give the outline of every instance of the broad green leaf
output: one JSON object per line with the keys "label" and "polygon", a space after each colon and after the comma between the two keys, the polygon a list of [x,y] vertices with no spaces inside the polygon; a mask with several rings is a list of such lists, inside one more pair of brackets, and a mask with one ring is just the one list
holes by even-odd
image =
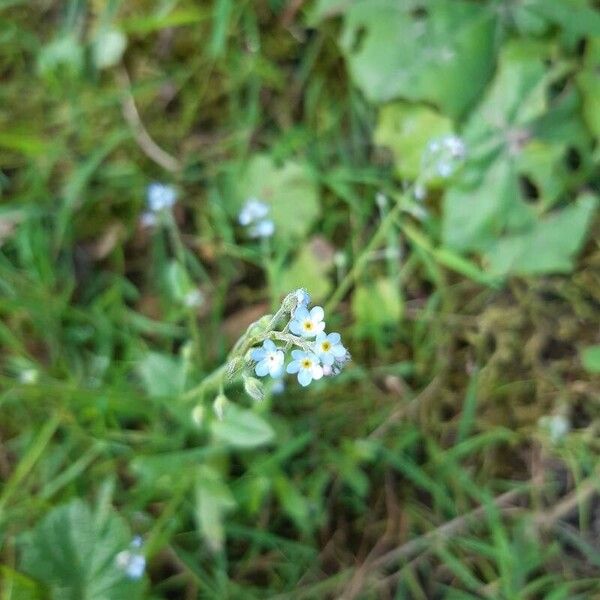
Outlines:
{"label": "broad green leaf", "polygon": [[271,426],[261,417],[254,411],[240,408],[234,404],[230,404],[225,412],[222,420],[214,420],[211,424],[211,429],[213,436],[217,439],[234,447],[245,448],[251,448],[263,445],[269,443],[274,437],[274,432]]}
{"label": "broad green leaf", "polygon": [[198,528],[201,534],[213,550],[221,550],[225,537],[224,516],[236,507],[235,499],[218,471],[207,465],[203,465],[198,469],[195,498],[196,502],[195,513]]}
{"label": "broad green leaf", "polygon": [[298,529],[303,532],[309,532],[311,528],[310,513],[310,508],[308,500],[302,495],[295,484],[289,479],[283,475],[280,475],[275,478],[274,484],[274,488],[284,513],[288,515],[295,524]]}
{"label": "broad green leaf", "polygon": [[495,77],[484,98],[468,121],[464,134],[472,152],[480,149],[473,146],[483,142],[487,145],[482,149],[489,152],[488,145],[497,150],[508,147],[514,148],[528,132],[519,129],[544,113],[547,108],[546,89],[551,79],[545,64],[549,51],[547,45],[530,41],[514,41],[505,44],[499,59],[499,64]]}
{"label": "broad green leaf", "polygon": [[358,0],[346,10],[340,44],[346,56],[351,75],[355,83],[372,102],[386,102],[396,98],[433,103],[450,116],[459,117],[481,93],[493,67],[495,19],[494,13],[483,6],[461,0],[450,2],[431,0],[422,11],[414,10],[421,6],[411,2],[390,2],[386,0]]}
{"label": "broad green leaf", "polygon": [[531,229],[524,233],[505,237],[492,246],[485,256],[489,264],[490,272],[504,277],[510,273],[527,275],[568,272],[573,268],[573,259],[583,243],[588,228],[597,206],[597,199],[589,194],[579,199],[576,203],[539,220]]}
{"label": "broad green leaf", "polygon": [[[582,155],[589,154],[590,140],[577,112],[578,105],[574,94],[568,94],[556,105],[548,106],[548,88],[555,79],[564,72],[560,64],[550,69],[546,65],[549,49],[546,45],[527,41],[508,42],[501,54],[498,71],[487,95],[468,121],[463,134],[468,148],[468,162],[457,181],[451,185],[444,199],[442,231],[444,244],[456,251],[488,251],[494,257],[495,273],[507,274],[506,268],[511,265],[520,272],[538,269],[542,272],[565,269],[572,257],[566,245],[561,244],[549,255],[546,263],[520,268],[524,259],[507,258],[503,268],[499,268],[498,247],[506,252],[511,243],[518,244],[510,252],[519,256],[521,246],[532,242],[528,235],[547,235],[549,229],[541,224],[536,234],[536,214],[546,211],[563,198],[575,176],[568,170],[566,159],[569,151],[576,147]],[[568,253],[559,260],[558,255],[563,251]]]}
{"label": "broad green leaf", "polygon": [[589,36],[596,36],[600,35],[600,14],[597,9],[589,5],[587,0],[562,0],[558,1],[538,0],[528,0],[527,7],[530,12],[556,25],[573,37]]}
{"label": "broad green leaf", "polygon": [[278,167],[268,155],[256,155],[249,162],[245,168],[237,185],[236,213],[248,198],[254,197],[268,204],[271,210],[270,216],[275,224],[275,235],[282,239],[299,238],[305,236],[320,214],[317,185],[307,166],[300,163],[289,161]]}
{"label": "broad green leaf", "polygon": [[498,238],[511,223],[519,227],[533,222],[533,212],[519,198],[517,174],[514,163],[508,160],[500,160],[493,163],[485,173],[483,179],[474,185],[468,180],[463,184],[455,185],[448,190],[444,202],[443,243],[450,248],[463,251],[484,248],[494,240]]}
{"label": "broad green leaf", "polygon": [[389,147],[394,155],[397,174],[401,177],[413,180],[417,178],[421,169],[422,157],[429,141],[433,139],[452,132],[452,121],[430,108],[420,105],[414,105],[404,102],[396,102],[382,107],[379,112],[374,138],[376,144]]}
{"label": "broad green leaf", "polygon": [[302,246],[294,260],[281,274],[277,282],[278,288],[281,295],[285,295],[290,290],[300,288],[309,288],[313,301],[318,301],[327,297],[331,289],[331,282],[328,275],[332,265],[332,261],[327,250],[321,247],[321,242],[317,239]]}
{"label": "broad green leaf", "polygon": [[94,515],[87,505],[80,500],[74,500],[68,504],[55,508],[29,533],[24,536],[21,543],[23,570],[46,586],[52,600],[132,600],[142,597],[142,582],[129,580],[123,570],[117,565],[116,558],[118,553],[127,549],[131,541],[130,533],[121,518],[114,512]]}
{"label": "broad green leaf", "polygon": [[356,322],[358,332],[362,335],[376,335],[384,326],[397,325],[402,315],[403,303],[399,288],[390,279],[382,278],[370,284],[360,286],[355,290],[352,300],[352,309]]}
{"label": "broad green leaf", "polygon": [[600,345],[593,345],[582,349],[581,354],[581,359],[584,367],[588,372],[593,373],[600,373]]}
{"label": "broad green leaf", "polygon": [[162,354],[154,352],[150,352],[141,360],[137,367],[137,370],[141,378],[147,393],[151,396],[156,397],[177,395],[182,391],[184,382],[185,372],[185,368],[182,360],[167,354]]}

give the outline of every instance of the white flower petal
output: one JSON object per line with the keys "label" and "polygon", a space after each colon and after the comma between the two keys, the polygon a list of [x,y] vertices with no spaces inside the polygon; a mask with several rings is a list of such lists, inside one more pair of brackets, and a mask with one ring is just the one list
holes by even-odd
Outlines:
{"label": "white flower petal", "polygon": [[316,321],[322,321],[324,317],[324,312],[323,308],[319,306],[316,306],[311,309],[310,314],[311,318]]}

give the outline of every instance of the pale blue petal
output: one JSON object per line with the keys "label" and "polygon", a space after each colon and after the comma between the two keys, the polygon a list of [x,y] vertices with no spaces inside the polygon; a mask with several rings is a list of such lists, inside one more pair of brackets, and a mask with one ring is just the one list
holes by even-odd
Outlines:
{"label": "pale blue petal", "polygon": [[280,377],[283,373],[284,368],[282,363],[281,365],[274,367],[271,368],[270,373],[269,373],[272,378],[276,379]]}
{"label": "pale blue petal", "polygon": [[276,347],[273,341],[269,339],[264,341],[263,346],[267,351],[275,351],[276,349]]}
{"label": "pale blue petal", "polygon": [[296,309],[294,316],[294,319],[300,322],[301,321],[309,317],[309,312],[305,306],[301,306]]}
{"label": "pale blue petal", "polygon": [[261,348],[257,348],[252,351],[251,356],[252,360],[258,362],[264,359],[266,355],[265,349]]}
{"label": "pale blue petal", "polygon": [[322,364],[331,366],[334,362],[334,356],[330,353],[321,353],[319,356],[322,363]]}
{"label": "pale blue petal", "polygon": [[300,368],[300,363],[298,360],[294,360],[296,361],[293,361],[288,364],[286,369],[287,373],[293,374],[298,372]]}
{"label": "pale blue petal", "polygon": [[340,344],[333,346],[332,351],[331,349],[332,354],[336,357],[340,357],[345,356],[346,352],[346,350],[344,346]]}
{"label": "pale blue petal", "polygon": [[293,319],[290,323],[289,328],[290,326],[290,331],[295,335],[301,335],[302,330],[299,321]]}
{"label": "pale blue petal", "polygon": [[322,378],[324,374],[323,369],[320,365],[314,365],[311,370],[311,376],[314,380],[318,380]]}
{"label": "pale blue petal", "polygon": [[315,320],[316,321],[322,321],[324,317],[324,312],[323,308],[319,306],[316,306],[311,309],[310,314],[311,318]]}
{"label": "pale blue petal", "polygon": [[305,369],[302,369],[298,374],[298,382],[304,387],[308,386],[312,380],[312,376],[310,371]]}
{"label": "pale blue petal", "polygon": [[315,342],[318,344],[323,341],[327,338],[327,334],[324,332],[320,332],[316,337],[316,338]]}
{"label": "pale blue petal", "polygon": [[269,371],[269,364],[267,360],[263,360],[256,365],[255,370],[256,374],[261,377],[266,376]]}
{"label": "pale blue petal", "polygon": [[334,345],[339,344],[341,337],[339,333],[333,332],[335,333],[330,333],[327,337],[330,342]]}
{"label": "pale blue petal", "polygon": [[292,350],[291,354],[292,356],[295,360],[299,360],[305,357],[306,355],[306,353],[305,352],[301,350],[295,349],[296,350]]}

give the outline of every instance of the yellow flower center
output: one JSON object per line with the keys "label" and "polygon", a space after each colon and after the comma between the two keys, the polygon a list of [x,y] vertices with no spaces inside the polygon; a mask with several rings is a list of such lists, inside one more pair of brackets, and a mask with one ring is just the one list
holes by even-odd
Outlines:
{"label": "yellow flower center", "polygon": [[324,352],[328,352],[331,348],[331,343],[328,341],[324,341],[322,344],[322,349]]}
{"label": "yellow flower center", "polygon": [[304,322],[304,329],[309,331],[312,330],[313,326],[312,322],[307,320],[307,321]]}
{"label": "yellow flower center", "polygon": [[311,362],[309,359],[303,359],[302,362],[302,366],[305,370],[306,369],[310,368],[312,363]]}

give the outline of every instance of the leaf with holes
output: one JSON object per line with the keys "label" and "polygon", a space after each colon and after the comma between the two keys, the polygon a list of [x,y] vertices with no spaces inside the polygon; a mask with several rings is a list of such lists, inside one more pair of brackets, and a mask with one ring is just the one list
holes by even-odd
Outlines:
{"label": "leaf with holes", "polygon": [[[500,265],[496,253],[498,246],[507,252],[511,243],[515,243],[514,253],[519,254],[523,236],[538,236],[551,230],[540,222],[538,228],[538,215],[544,214],[572,188],[576,188],[577,175],[568,164],[572,154],[589,154],[591,140],[586,132],[571,93],[567,93],[555,102],[549,102],[549,87],[565,72],[561,63],[550,67],[546,64],[552,49],[541,43],[515,41],[507,44],[502,53],[497,74],[485,98],[469,120],[463,132],[468,151],[468,161],[457,180],[451,185],[444,199],[442,233],[444,245],[453,250],[488,252],[495,273],[509,274],[512,264],[517,271],[562,269],[571,264],[572,254],[566,253],[560,261],[556,253],[567,248],[561,244],[546,265],[523,265],[523,259],[510,259]],[[498,244],[504,236],[508,236],[505,243]]]}
{"label": "leaf with holes", "polygon": [[596,197],[588,194],[583,196],[575,203],[563,209],[550,214],[538,221],[526,232],[504,237],[496,242],[485,255],[490,270],[494,275],[505,276],[510,274],[537,275],[549,273],[567,273],[573,269],[573,258],[581,247],[598,203]]}
{"label": "leaf with holes", "polygon": [[423,7],[412,2],[390,2],[386,0],[357,0],[346,7],[340,43],[347,60],[352,79],[369,100],[378,103],[400,98],[413,101],[423,101],[434,104],[451,117],[459,117],[476,100],[490,76],[494,59],[495,14],[484,6],[461,0],[446,1],[432,0]]}

